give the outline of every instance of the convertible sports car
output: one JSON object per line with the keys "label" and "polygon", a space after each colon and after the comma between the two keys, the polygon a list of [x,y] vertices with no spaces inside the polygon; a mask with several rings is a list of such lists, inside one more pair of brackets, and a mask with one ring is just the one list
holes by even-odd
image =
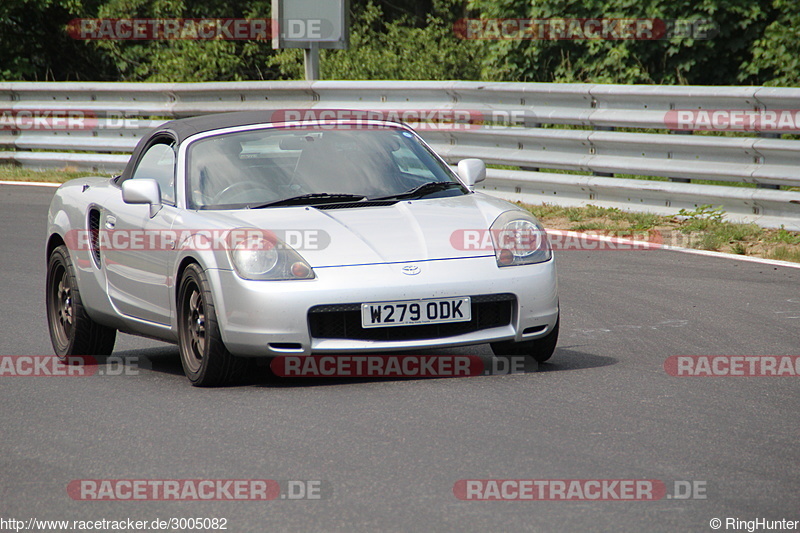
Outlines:
{"label": "convertible sports car", "polygon": [[210,115],[166,122],[141,139],[122,175],[112,178],[78,178],[59,187],[48,214],[46,299],[50,336],[57,356],[111,354],[117,330],[179,344],[184,373],[195,386],[223,385],[235,378],[252,358],[283,355],[340,354],[448,347],[490,343],[495,354],[527,354],[541,362],[552,356],[558,336],[559,316],[556,270],[550,244],[539,222],[527,210],[471,189],[485,177],[485,165],[478,159],[461,160],[455,173],[409,126],[395,122],[358,120],[272,122],[269,111]]}

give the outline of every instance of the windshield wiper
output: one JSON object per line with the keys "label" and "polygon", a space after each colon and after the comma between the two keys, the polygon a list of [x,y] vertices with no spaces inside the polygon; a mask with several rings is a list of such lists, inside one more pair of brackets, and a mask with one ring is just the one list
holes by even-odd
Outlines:
{"label": "windshield wiper", "polygon": [[427,195],[452,188],[461,187],[460,183],[448,181],[432,181],[417,186],[403,193],[382,197],[374,198],[370,198],[370,201],[379,200],[402,199],[417,198],[421,198]]}
{"label": "windshield wiper", "polygon": [[327,203],[336,203],[346,201],[354,202],[366,199],[365,195],[360,195],[345,193],[310,193],[269,202],[264,204],[247,206],[252,209],[257,209],[278,206],[309,205]]}

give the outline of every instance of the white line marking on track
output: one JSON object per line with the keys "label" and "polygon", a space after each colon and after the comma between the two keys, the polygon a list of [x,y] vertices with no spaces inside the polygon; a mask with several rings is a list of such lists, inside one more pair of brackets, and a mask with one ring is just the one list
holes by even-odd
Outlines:
{"label": "white line marking on track", "polygon": [[43,182],[36,182],[14,181],[6,181],[0,180],[0,185],[20,185],[31,186],[54,187],[59,187],[63,183]]}

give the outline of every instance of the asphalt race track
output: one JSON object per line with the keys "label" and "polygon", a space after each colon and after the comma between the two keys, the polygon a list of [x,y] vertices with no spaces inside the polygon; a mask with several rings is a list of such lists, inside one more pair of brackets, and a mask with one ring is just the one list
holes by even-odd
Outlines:
{"label": "asphalt race track", "polygon": [[[558,254],[562,312],[561,338],[555,356],[532,373],[468,378],[383,380],[279,379],[264,371],[245,384],[221,389],[194,389],[182,374],[177,347],[120,334],[115,355],[138,360],[139,370],[81,378],[0,376],[0,518],[78,520],[146,520],[195,517],[227,519],[228,531],[711,531],[711,519],[737,519],[800,520],[800,377],[671,377],[663,362],[672,355],[800,355],[800,269],[656,250],[652,251],[571,251]],[[0,355],[51,355],[44,305],[46,211],[54,188],[0,185],[0,269],[3,307]],[[322,499],[257,501],[74,501],[66,490],[70,481],[86,479],[252,479],[320,481]],[[466,479],[587,480],[661,480],[669,494],[656,501],[462,501],[454,495],[454,483]],[[476,354],[489,361],[488,345],[435,353]],[[686,486],[697,486],[696,498],[678,498]]]}

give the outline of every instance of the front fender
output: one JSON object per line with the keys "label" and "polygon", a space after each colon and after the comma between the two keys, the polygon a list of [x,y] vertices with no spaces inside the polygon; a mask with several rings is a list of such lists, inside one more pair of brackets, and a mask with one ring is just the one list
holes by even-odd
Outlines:
{"label": "front fender", "polygon": [[[219,241],[210,240],[198,232],[192,232],[181,236],[178,241],[173,280],[169,285],[171,302],[174,302],[176,312],[172,315],[171,327],[177,339],[178,333],[178,292],[182,274],[188,264],[194,263],[199,265],[202,270],[206,271],[210,269],[232,270],[229,257],[224,247],[219,246]],[[218,286],[212,283],[210,288],[215,302],[222,300],[222,295]]]}

